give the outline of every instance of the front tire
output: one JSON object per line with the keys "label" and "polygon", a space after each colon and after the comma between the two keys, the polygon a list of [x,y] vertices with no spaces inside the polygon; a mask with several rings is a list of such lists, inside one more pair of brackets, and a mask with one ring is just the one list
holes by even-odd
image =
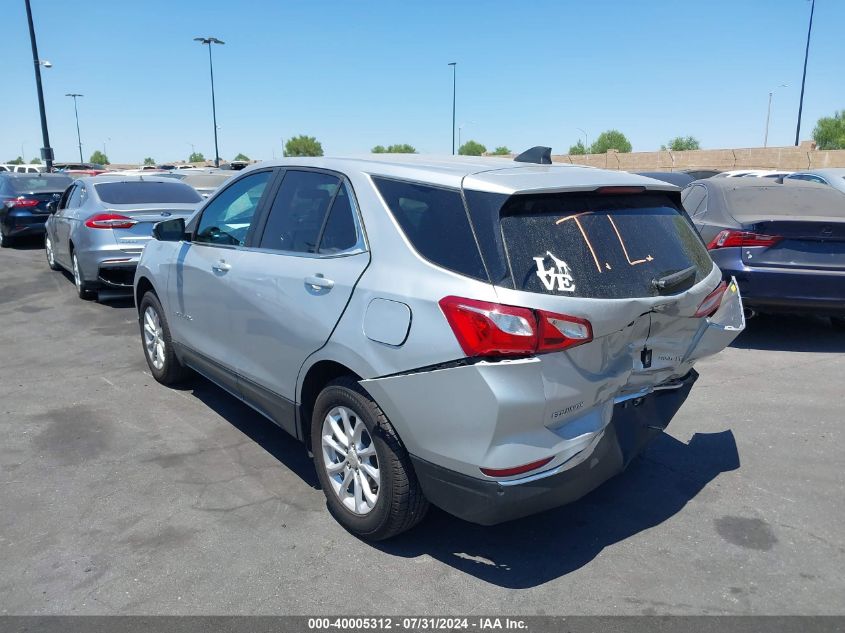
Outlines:
{"label": "front tire", "polygon": [[45,238],[45,251],[48,265],[51,270],[56,271],[60,270],[61,267],[58,264],[55,259],[55,254],[54,249],[51,238],[48,233]]}
{"label": "front tire", "polygon": [[318,396],[314,406],[311,429],[312,448],[316,470],[331,514],[348,531],[366,540],[377,541],[392,537],[413,527],[425,517],[428,505],[416,477],[409,457],[396,432],[379,406],[352,377],[341,377],[328,384]]}
{"label": "front tire", "polygon": [[91,288],[89,283],[84,278],[80,269],[76,253],[72,253],[72,272],[77,293],[80,299],[88,301],[95,299],[97,295],[96,291]]}
{"label": "front tire", "polygon": [[146,360],[152,376],[160,383],[166,385],[172,385],[182,381],[188,376],[188,370],[179,361],[175,354],[170,330],[161,305],[156,295],[149,290],[142,299],[139,307],[141,336]]}

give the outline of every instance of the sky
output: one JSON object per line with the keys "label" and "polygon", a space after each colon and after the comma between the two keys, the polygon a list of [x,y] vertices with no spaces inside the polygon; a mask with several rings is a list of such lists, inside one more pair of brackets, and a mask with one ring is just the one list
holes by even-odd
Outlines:
{"label": "sky", "polygon": [[[602,130],[617,128],[629,137],[635,151],[653,151],[677,135],[697,137],[703,148],[760,147],[763,143],[769,91],[774,91],[768,145],[791,145],[794,141],[810,4],[809,0],[507,0],[288,1],[284,0],[116,0],[83,4],[62,0],[31,0],[40,57],[54,65],[42,71],[50,139],[58,161],[78,160],[73,100],[63,95],[79,92],[79,122],[84,159],[103,147],[112,163],[186,160],[193,147],[210,159],[214,156],[208,53],[193,37],[214,36],[226,42],[213,48],[220,156],[229,160],[240,152],[256,160],[282,156],[283,140],[302,133],[318,138],[326,155],[361,154],[378,144],[409,143],[422,153],[450,154],[452,117],[452,61],[457,62],[457,120],[463,141],[474,139],[492,149],[503,144],[515,151],[543,144],[562,154],[585,133],[590,144]],[[41,134],[24,0],[0,0],[4,43],[0,74],[0,162],[23,154],[27,161],[39,153]],[[817,0],[807,76],[801,139],[810,139],[816,119],[845,109],[845,37],[845,0]]]}

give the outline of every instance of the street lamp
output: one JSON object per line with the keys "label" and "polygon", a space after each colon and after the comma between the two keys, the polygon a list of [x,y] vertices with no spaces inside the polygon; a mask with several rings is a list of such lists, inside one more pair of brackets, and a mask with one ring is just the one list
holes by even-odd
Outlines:
{"label": "street lamp", "polygon": [[453,93],[452,116],[452,155],[455,155],[455,126],[456,104],[456,68],[457,62],[452,62],[447,65],[452,66],[453,72]]}
{"label": "street lamp", "polygon": [[576,128],[576,129],[584,134],[585,142],[585,153],[588,153],[589,149],[588,148],[588,139],[587,132],[584,130],[580,128]]}
{"label": "street lamp", "polygon": [[52,171],[54,155],[52,147],[50,146],[46,115],[40,70],[42,65],[49,69],[52,65],[49,62],[40,60],[38,55],[37,46],[30,3],[30,0],[25,0],[25,5],[27,16],[35,73],[38,100],[42,133],[42,139],[41,158],[46,162],[46,172]]}
{"label": "street lamp", "polygon": [[815,0],[812,0],[811,8],[805,53],[805,57],[803,69],[802,81],[800,95],[799,108],[795,140],[795,146],[799,146],[799,141],[801,121],[806,75],[809,49],[811,34]]}
{"label": "street lamp", "polygon": [[212,105],[214,132],[215,156],[215,167],[219,167],[219,156],[217,130],[218,128],[216,120],[216,109],[213,72],[212,51],[211,53],[212,44],[217,44],[222,45],[226,43],[214,37],[197,37],[193,39],[208,47],[211,84]]}
{"label": "street lamp", "polygon": [[[767,148],[767,143],[769,128],[772,99],[774,90],[769,92],[768,103],[767,115],[766,120],[764,140],[764,148]],[[780,84],[779,88],[780,87],[788,87],[788,84]]]}
{"label": "street lamp", "polygon": [[468,121],[470,122],[465,122],[458,126],[458,145],[459,149],[461,147],[462,129],[468,125],[477,123],[474,121]]}
{"label": "street lamp", "polygon": [[80,163],[84,162],[82,151],[81,137],[80,134],[78,117],[77,98],[79,97],[83,97],[84,95],[77,93],[68,93],[64,96],[72,97],[74,101],[74,106],[75,112],[78,141],[79,155]]}

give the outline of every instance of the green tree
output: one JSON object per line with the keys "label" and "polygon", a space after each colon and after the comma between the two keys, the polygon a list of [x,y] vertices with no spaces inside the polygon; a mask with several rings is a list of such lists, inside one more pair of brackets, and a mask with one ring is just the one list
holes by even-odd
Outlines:
{"label": "green tree", "polygon": [[250,161],[250,158],[244,154],[242,153],[238,153],[233,160],[238,161]]}
{"label": "green tree", "polygon": [[30,161],[30,164],[37,165],[43,164],[40,158],[36,157]]}
{"label": "green tree", "polygon": [[417,151],[411,144],[393,144],[386,147],[379,145],[376,146],[371,149],[371,153],[417,153]]}
{"label": "green tree", "polygon": [[156,162],[152,157],[145,157],[143,161],[143,165],[146,166],[155,166]]}
{"label": "green tree", "polygon": [[387,153],[417,153],[417,151],[412,145],[408,144],[393,144],[387,147]]}
{"label": "green tree", "polygon": [[320,142],[314,136],[300,135],[291,138],[285,143],[284,152],[284,157],[310,157],[323,156],[323,150]]}
{"label": "green tree", "polygon": [[824,117],[819,119],[813,132],[813,137],[819,150],[845,149],[845,111],[836,111],[832,117]]}
{"label": "green tree", "polygon": [[100,165],[108,165],[109,163],[108,157],[102,152],[96,149],[89,158],[89,162]]}
{"label": "green tree", "polygon": [[7,161],[7,164],[18,165],[23,165],[24,161],[22,157],[18,156],[16,159]]}
{"label": "green tree", "polygon": [[586,149],[582,141],[578,139],[578,142],[574,145],[570,146],[568,154],[571,155],[582,155],[586,154]]}
{"label": "green tree", "polygon": [[683,137],[679,136],[672,139],[668,142],[668,146],[666,145],[661,146],[661,150],[681,151],[698,150],[700,149],[700,143],[695,137],[691,136]]}
{"label": "green tree", "polygon": [[507,155],[511,154],[511,150],[506,146],[500,146],[495,148],[495,150],[491,153],[494,155]]}
{"label": "green tree", "polygon": [[469,140],[460,147],[458,151],[459,155],[472,156],[480,156],[487,151],[485,146],[473,140]]}
{"label": "green tree", "polygon": [[189,163],[204,162],[206,160],[203,154],[200,152],[193,151],[189,156],[188,161]]}
{"label": "green tree", "polygon": [[621,153],[629,153],[633,150],[630,142],[623,133],[615,129],[611,129],[601,133],[590,147],[590,154],[601,154],[606,153],[609,149],[614,149]]}

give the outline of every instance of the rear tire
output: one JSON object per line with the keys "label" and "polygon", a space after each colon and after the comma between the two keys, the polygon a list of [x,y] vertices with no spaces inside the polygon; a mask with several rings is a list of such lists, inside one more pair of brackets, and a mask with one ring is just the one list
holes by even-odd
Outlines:
{"label": "rear tire", "polygon": [[85,280],[80,269],[75,251],[72,255],[72,272],[77,293],[80,299],[88,301],[95,299],[97,296],[97,292],[92,288],[90,283]]}
{"label": "rear tire", "polygon": [[3,234],[2,228],[0,228],[0,248],[8,248],[12,246],[14,242],[14,238]]}
{"label": "rear tire", "polygon": [[57,263],[55,259],[54,246],[53,248],[52,242],[48,234],[45,237],[45,251],[48,265],[51,270],[56,271],[60,270],[61,268]]}
{"label": "rear tire", "polygon": [[152,291],[148,291],[142,298],[139,308],[139,319],[142,344],[149,369],[153,377],[160,383],[166,385],[173,385],[186,379],[190,371],[180,363],[175,353],[169,326],[158,298]]}
{"label": "rear tire", "polygon": [[[417,479],[409,456],[392,425],[378,405],[352,377],[341,377],[329,383],[316,399],[311,428],[312,451],[319,480],[325,495],[330,513],[347,530],[358,537],[372,541],[384,540],[412,528],[424,518],[428,505]],[[377,480],[370,475],[378,472]],[[330,418],[336,422],[333,428]]]}
{"label": "rear tire", "polygon": [[845,317],[831,317],[831,323],[833,328],[841,331],[845,331]]}

